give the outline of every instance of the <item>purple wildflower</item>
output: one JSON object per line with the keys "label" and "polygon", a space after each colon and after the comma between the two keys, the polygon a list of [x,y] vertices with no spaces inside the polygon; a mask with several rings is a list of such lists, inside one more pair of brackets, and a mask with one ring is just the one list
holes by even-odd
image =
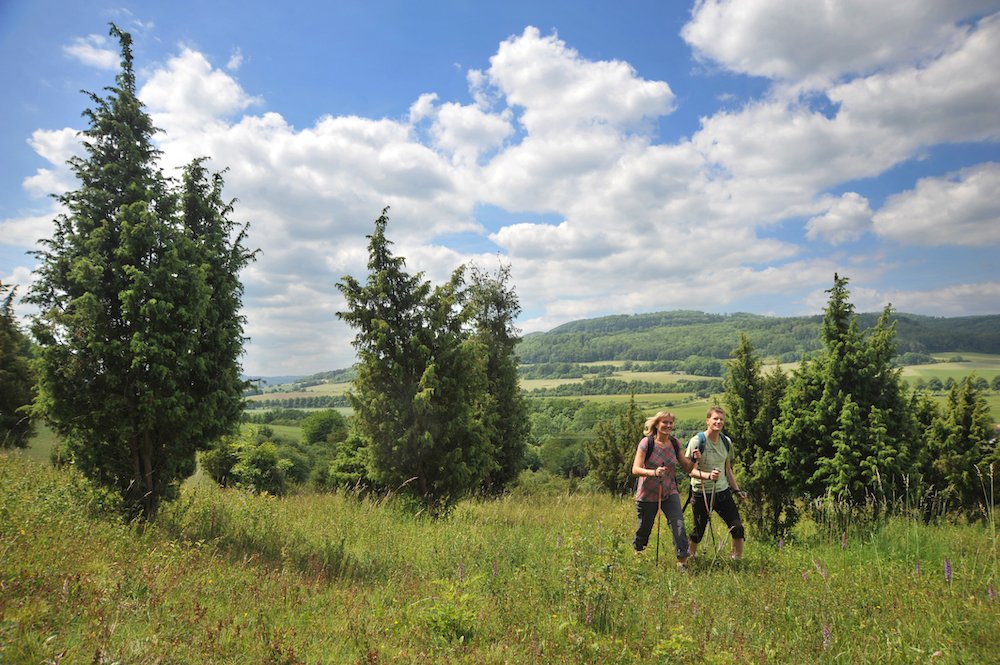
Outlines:
{"label": "purple wildflower", "polygon": [[825,580],[827,579],[828,573],[826,569],[822,567],[818,560],[814,560],[814,565],[817,571],[823,578]]}
{"label": "purple wildflower", "polygon": [[988,596],[991,602],[995,602],[995,594],[994,589],[992,584],[991,582],[988,586]]}
{"label": "purple wildflower", "polygon": [[784,545],[784,541],[783,538],[780,538],[778,543],[778,547],[779,551],[783,550]]}
{"label": "purple wildflower", "polygon": [[950,560],[946,557],[944,560],[944,570],[945,578],[948,583],[952,583],[952,569]]}
{"label": "purple wildflower", "polygon": [[828,624],[824,624],[822,629],[823,637],[823,650],[830,648],[831,635],[831,631]]}
{"label": "purple wildflower", "polygon": [[920,560],[917,560],[915,564],[915,570],[917,576],[921,575],[921,564]]}
{"label": "purple wildflower", "polygon": [[556,546],[557,548],[561,547],[561,535],[559,535],[557,534],[556,542]]}

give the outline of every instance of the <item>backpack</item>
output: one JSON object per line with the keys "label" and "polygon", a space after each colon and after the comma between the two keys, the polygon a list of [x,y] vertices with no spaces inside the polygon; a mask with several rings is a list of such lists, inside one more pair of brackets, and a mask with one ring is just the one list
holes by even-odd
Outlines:
{"label": "backpack", "polygon": [[[698,431],[698,449],[699,453],[703,454],[707,443],[707,438],[704,431]],[[727,456],[729,455],[731,447],[731,439],[723,433],[719,433],[725,445]]]}
{"label": "backpack", "polygon": [[[648,462],[655,445],[654,438],[652,434],[647,437],[647,451],[646,449],[644,464]],[[675,456],[679,461],[680,453],[680,448],[679,443],[675,437],[671,435],[670,440],[675,452]]]}

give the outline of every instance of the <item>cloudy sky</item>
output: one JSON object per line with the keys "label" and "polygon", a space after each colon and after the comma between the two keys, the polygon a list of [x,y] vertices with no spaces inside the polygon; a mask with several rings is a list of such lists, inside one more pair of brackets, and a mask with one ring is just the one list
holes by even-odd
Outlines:
{"label": "cloudy sky", "polygon": [[340,0],[336,2],[0,0],[0,150],[0,281],[28,288],[34,263],[27,252],[52,231],[53,195],[75,187],[64,161],[80,151],[77,135],[90,92],[112,84],[120,60],[107,26],[112,21],[132,33],[141,98],[159,128],[164,170],[171,173],[195,156],[210,156],[213,169],[228,168],[226,195],[238,199],[234,219],[251,224],[250,245],[263,251],[243,276],[249,344],[242,364],[251,375],[305,374],[352,364],[352,332],[336,318],[344,303],[335,285],[344,274],[366,277],[366,237],[384,205],[392,206],[387,234],[409,269],[439,284],[458,264],[474,262],[489,271],[508,263],[524,310],[518,324],[525,334],[579,318],[674,309],[789,315],[821,313],[835,271],[847,276],[858,311],[877,311],[890,302],[899,311],[944,316],[1000,313],[1000,0],[870,0],[601,1]]}

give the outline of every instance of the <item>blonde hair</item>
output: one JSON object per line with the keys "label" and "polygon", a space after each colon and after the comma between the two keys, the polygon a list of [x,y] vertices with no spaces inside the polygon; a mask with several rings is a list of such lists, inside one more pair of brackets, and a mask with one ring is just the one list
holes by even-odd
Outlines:
{"label": "blonde hair", "polygon": [[650,417],[645,421],[644,430],[644,436],[650,436],[653,432],[653,426],[661,420],[668,419],[672,421],[676,421],[675,416],[671,413],[667,411],[660,411]]}

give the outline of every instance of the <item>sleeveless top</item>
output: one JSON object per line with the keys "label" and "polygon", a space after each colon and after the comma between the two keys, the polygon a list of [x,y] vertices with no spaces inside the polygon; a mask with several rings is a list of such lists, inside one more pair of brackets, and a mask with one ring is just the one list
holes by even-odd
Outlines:
{"label": "sleeveless top", "polygon": [[[679,494],[676,479],[676,470],[678,466],[678,462],[672,442],[668,441],[666,445],[655,445],[644,466],[649,469],[655,469],[662,466],[667,468],[661,477],[649,476],[639,476],[635,497],[636,501],[657,502],[659,494],[662,485],[662,496],[664,500],[672,494]],[[643,437],[638,444],[641,455],[645,458],[649,437]]]}

